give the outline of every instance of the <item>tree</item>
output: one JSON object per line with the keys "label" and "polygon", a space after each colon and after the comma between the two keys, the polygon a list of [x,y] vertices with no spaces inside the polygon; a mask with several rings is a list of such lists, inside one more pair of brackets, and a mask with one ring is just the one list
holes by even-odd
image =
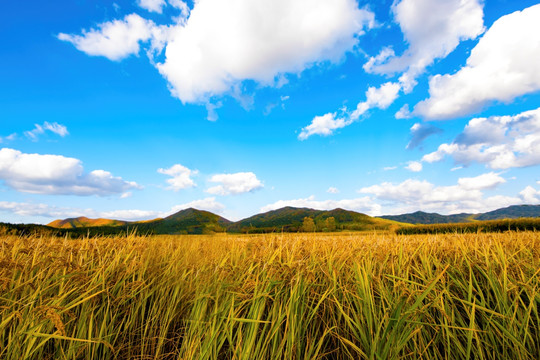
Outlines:
{"label": "tree", "polygon": [[335,218],[333,217],[328,217],[325,222],[325,226],[327,230],[327,231],[332,232],[336,230],[336,225]]}
{"label": "tree", "polygon": [[303,221],[302,230],[302,231],[307,232],[314,232],[315,230],[315,224],[313,219],[309,217],[304,217]]}

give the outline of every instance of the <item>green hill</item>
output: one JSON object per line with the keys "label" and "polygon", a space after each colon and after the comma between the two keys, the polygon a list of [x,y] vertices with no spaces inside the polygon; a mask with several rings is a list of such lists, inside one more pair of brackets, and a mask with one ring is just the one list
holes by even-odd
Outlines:
{"label": "green hill", "polygon": [[139,232],[158,234],[202,234],[220,232],[225,232],[227,226],[232,222],[211,212],[190,208],[178,212],[165,218],[151,221],[135,223],[130,226],[136,226]]}
{"label": "green hill", "polygon": [[337,230],[387,230],[395,223],[387,220],[374,218],[367,215],[351,211],[340,209],[336,209],[328,211],[303,208],[286,207],[280,209],[258,214],[231,224],[227,229],[228,232],[245,233],[280,232],[294,232],[301,231],[304,218],[308,217],[314,220],[316,231],[321,231],[328,230],[326,227],[326,218],[334,217]]}

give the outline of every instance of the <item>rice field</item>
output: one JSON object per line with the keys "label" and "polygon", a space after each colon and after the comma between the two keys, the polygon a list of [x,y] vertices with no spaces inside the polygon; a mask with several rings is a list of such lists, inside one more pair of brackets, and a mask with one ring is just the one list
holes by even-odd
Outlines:
{"label": "rice field", "polygon": [[89,238],[75,240],[44,236],[0,236],[0,359],[390,359],[540,359],[540,237],[538,232],[506,232],[500,233],[418,235],[398,235],[391,233],[342,233],[141,237],[137,236]]}

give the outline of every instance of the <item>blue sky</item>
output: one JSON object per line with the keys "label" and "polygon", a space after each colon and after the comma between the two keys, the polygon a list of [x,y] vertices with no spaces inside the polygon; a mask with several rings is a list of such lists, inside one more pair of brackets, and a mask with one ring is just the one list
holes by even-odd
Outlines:
{"label": "blue sky", "polygon": [[58,1],[6,2],[0,7],[0,221],[47,223],[57,218],[81,216],[138,220],[165,216],[188,206],[208,210],[234,220],[287,205],[326,209],[340,207],[373,215],[405,213],[420,210],[443,213],[483,212],[514,204],[540,204],[540,5],[535,1],[485,0],[398,0],[394,1],[318,0],[200,0]]}

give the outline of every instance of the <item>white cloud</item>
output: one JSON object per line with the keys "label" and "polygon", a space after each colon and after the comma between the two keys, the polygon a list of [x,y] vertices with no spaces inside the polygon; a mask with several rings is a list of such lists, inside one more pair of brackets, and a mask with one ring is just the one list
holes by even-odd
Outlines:
{"label": "white cloud", "polygon": [[116,20],[99,24],[98,29],[84,30],[82,35],[73,35],[62,33],[58,34],[58,39],[72,43],[77,49],[91,56],[103,56],[111,60],[117,61],[132,55],[138,55],[140,48],[140,42],[149,40],[152,36],[153,31],[157,28],[153,22],[145,19],[136,14],[131,14],[126,16],[123,20]]}
{"label": "white cloud", "polygon": [[17,134],[15,133],[13,133],[5,137],[0,137],[0,143],[2,143],[6,141],[12,141],[16,139],[17,138]]}
{"label": "white cloud", "polygon": [[81,161],[77,159],[56,155],[26,154],[16,150],[3,147],[0,151],[0,180],[4,180],[4,184],[18,191],[24,192],[44,194],[89,195],[97,195],[102,196],[121,193],[134,188],[141,188],[134,182],[129,182],[114,176],[109,172],[102,170],[95,170],[88,173],[84,173]]}
{"label": "white cloud", "polygon": [[496,21],[480,40],[471,53],[466,65],[455,74],[437,75],[430,80],[429,89],[430,97],[416,105],[414,112],[427,118],[434,119],[447,119],[465,115],[478,111],[487,104],[494,101],[510,102],[516,97],[540,90],[540,18],[540,4],[502,17]]}
{"label": "white cloud", "polygon": [[422,171],[423,167],[422,163],[420,162],[414,161],[410,161],[406,167],[405,168],[410,171],[414,172],[418,172]]}
{"label": "white cloud", "polygon": [[216,201],[215,197],[210,197],[199,200],[192,201],[184,204],[174,206],[169,213],[175,213],[182,210],[190,208],[194,208],[200,210],[204,210],[209,211],[215,213],[222,213],[226,207],[224,205]]}
{"label": "white cloud", "polygon": [[400,88],[400,84],[388,82],[383,84],[378,88],[370,86],[366,92],[366,100],[357,104],[357,108],[349,114],[342,114],[344,115],[336,119],[337,113],[328,113],[324,115],[314,117],[310,125],[304,127],[298,137],[299,140],[305,140],[313,135],[327,136],[332,135],[335,130],[348,126],[361,117],[364,113],[373,108],[385,109],[397,98]]}
{"label": "white cloud", "polygon": [[397,169],[397,166],[387,166],[389,167],[384,167],[383,169],[384,171],[388,171]]}
{"label": "white cloud", "polygon": [[336,118],[336,113],[328,113],[321,116],[317,116],[312,120],[311,124],[303,128],[300,133],[298,137],[299,140],[305,140],[311,136],[316,135],[327,136],[332,135],[335,130],[342,128],[351,124],[353,121],[349,119],[341,118]]}
{"label": "white cloud", "polygon": [[327,191],[327,193],[336,194],[338,194],[340,192],[337,188],[333,187],[329,187]]}
{"label": "white cloud", "polygon": [[527,186],[525,189],[520,192],[521,197],[523,198],[525,203],[532,204],[540,203],[540,190],[536,190],[531,186]]}
{"label": "white cloud", "polygon": [[58,219],[71,218],[83,216],[90,218],[102,218],[131,221],[144,220],[148,220],[158,218],[163,218],[179,211],[190,208],[209,211],[215,213],[222,213],[225,208],[224,205],[216,201],[213,197],[193,201],[183,204],[177,205],[166,211],[143,210],[137,209],[126,209],[106,211],[98,211],[91,209],[85,209],[53,206],[41,203],[27,203],[0,201],[0,211],[28,217],[43,217],[51,219]]}
{"label": "white cloud", "polygon": [[458,179],[457,185],[443,186],[437,186],[425,180],[408,179],[398,184],[387,182],[359,189],[359,193],[370,194],[387,203],[389,212],[396,214],[418,210],[429,211],[435,211],[443,213],[455,213],[466,212],[473,213],[487,211],[524,202],[523,197],[496,196],[484,197],[482,190],[491,189],[506,181],[496,173],[488,173],[475,177]]}
{"label": "white cloud", "polygon": [[279,76],[286,73],[299,73],[316,63],[328,61],[333,62],[339,61],[347,51],[351,51],[358,42],[358,35],[374,24],[374,13],[359,8],[355,0],[337,0],[330,2],[323,0],[237,0],[225,2],[220,0],[197,1],[185,26],[175,26],[165,50],[166,60],[157,66],[161,74],[169,81],[172,94],[184,102],[205,102],[212,96],[228,93],[239,83],[245,80],[253,80],[263,85],[273,85]]}
{"label": "white cloud", "polygon": [[475,177],[463,178],[458,178],[458,185],[462,188],[466,190],[476,190],[491,189],[497,186],[506,182],[506,180],[496,173],[490,172]]}
{"label": "white cloud", "polygon": [[180,164],[176,164],[171,167],[166,169],[160,167],[157,171],[158,173],[166,175],[173,177],[166,182],[170,185],[167,189],[177,191],[183,189],[194,187],[196,186],[196,184],[191,177],[198,174],[198,170],[192,170]]}
{"label": "white cloud", "polygon": [[460,41],[477,38],[484,31],[483,20],[483,0],[447,0],[443,1],[421,0],[402,0],[394,2],[392,9],[395,19],[399,25],[406,41],[409,45],[408,49],[399,57],[394,56],[392,49],[384,47],[380,54],[370,59],[364,67],[365,71],[382,74],[390,74],[405,71],[399,80],[405,92],[412,90],[416,83],[415,78],[423,72],[427,66],[431,65],[435,59],[446,57],[459,45]]}
{"label": "white cloud", "polygon": [[408,104],[406,104],[402,106],[399,111],[395,113],[395,118],[398,119],[408,119],[412,117],[411,113],[410,112]]}
{"label": "white cloud", "polygon": [[287,206],[298,207],[303,207],[321,210],[330,210],[338,208],[355,211],[368,214],[373,216],[380,215],[381,206],[372,201],[369,197],[365,197],[353,199],[333,200],[321,200],[323,201],[315,200],[315,196],[311,196],[303,199],[285,200],[280,200],[272,204],[266,205],[259,210],[262,212],[266,212],[282,208]]}
{"label": "white cloud", "polygon": [[369,87],[366,93],[366,101],[358,103],[356,108],[351,114],[351,120],[355,121],[368,110],[374,108],[386,109],[390,105],[395,101],[401,88],[400,84],[391,82],[383,83],[379,88],[373,87]]}
{"label": "white cloud", "polygon": [[138,0],[138,5],[142,8],[151,12],[162,13],[162,8],[166,5],[165,0]]}
{"label": "white cloud", "polygon": [[[38,136],[45,133],[45,131],[49,131],[58,135],[64,137],[69,134],[68,130],[67,130],[66,126],[60,124],[56,122],[52,123],[52,124],[46,121],[42,124],[44,125],[35,124],[35,128],[31,131],[27,131],[24,133],[29,139],[33,140],[37,140]],[[16,134],[11,134],[14,135]]]}
{"label": "white cloud", "polygon": [[441,161],[446,156],[452,156],[457,164],[468,165],[474,162],[482,163],[493,169],[504,169],[537,165],[540,164],[540,108],[524,112],[514,116],[494,116],[487,118],[475,118],[469,121],[464,130],[452,143],[442,143],[436,151],[423,156],[422,161],[431,162]]}
{"label": "white cloud", "polygon": [[217,174],[212,176],[208,181],[215,183],[220,183],[222,184],[211,187],[206,190],[207,193],[218,195],[234,195],[253,191],[262,188],[263,185],[253,172],[238,172],[240,173],[228,174]]}

